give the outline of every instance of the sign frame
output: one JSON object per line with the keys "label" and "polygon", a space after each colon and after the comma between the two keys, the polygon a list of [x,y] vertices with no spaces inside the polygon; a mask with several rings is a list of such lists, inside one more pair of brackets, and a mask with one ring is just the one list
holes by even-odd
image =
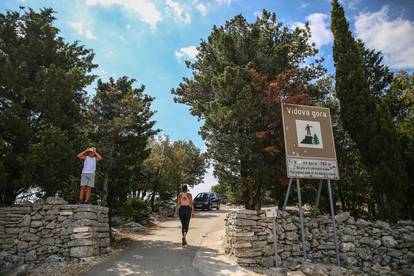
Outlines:
{"label": "sign frame", "polygon": [[[282,103],[281,106],[283,132],[286,160],[286,170],[288,178],[313,179],[321,179],[338,180],[340,179],[332,126],[330,110],[329,108],[292,104],[286,103]],[[324,126],[322,131],[321,129],[319,133],[321,141],[323,145],[322,148],[309,147],[309,148],[297,145],[294,143],[299,141],[297,130],[297,121],[301,121],[304,120],[303,116],[307,116],[312,117],[313,114],[320,114],[318,113],[328,115],[322,119],[318,120],[318,117],[309,118],[308,122],[317,122],[319,126]],[[295,115],[297,118],[293,118],[286,119],[285,110],[289,105],[292,108],[300,109],[303,114]],[[304,173],[302,174],[295,173],[294,169],[290,170],[290,165],[292,162],[294,167],[299,162],[306,162],[302,166],[306,168]],[[295,140],[288,142],[287,129],[288,129],[291,141],[293,136],[295,134]],[[300,152],[293,156],[293,148]],[[329,173],[323,174],[324,169],[329,171]],[[314,168],[306,164],[308,163],[314,165]],[[311,174],[310,171],[314,171],[315,174]],[[326,168],[321,168],[323,164]],[[295,126],[292,125],[294,121]]]}

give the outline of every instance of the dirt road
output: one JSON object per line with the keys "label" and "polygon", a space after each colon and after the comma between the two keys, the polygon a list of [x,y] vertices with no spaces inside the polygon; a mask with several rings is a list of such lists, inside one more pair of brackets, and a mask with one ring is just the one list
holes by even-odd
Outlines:
{"label": "dirt road", "polygon": [[160,223],[158,228],[148,235],[143,235],[141,239],[129,246],[119,254],[110,257],[106,259],[84,275],[181,275],[246,275],[240,267],[229,261],[222,249],[222,236],[224,232],[224,218],[227,211],[221,210],[220,211],[200,212],[196,212],[196,217],[191,220],[189,233],[187,239],[189,245],[183,249],[181,245],[180,225],[179,220],[167,221]]}

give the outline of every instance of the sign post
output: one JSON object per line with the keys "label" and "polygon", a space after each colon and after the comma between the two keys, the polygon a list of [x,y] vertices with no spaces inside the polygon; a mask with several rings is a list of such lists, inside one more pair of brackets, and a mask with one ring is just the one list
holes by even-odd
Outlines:
{"label": "sign post", "polygon": [[289,179],[289,183],[283,207],[285,209],[289,195],[293,178],[296,178],[301,229],[301,237],[304,256],[304,260],[307,261],[306,242],[304,231],[303,213],[300,186],[300,179],[320,179],[320,182],[315,207],[318,208],[320,195],[322,187],[323,180],[328,180],[328,188],[332,221],[333,232],[333,236],[335,244],[337,265],[340,266],[338,243],[337,241],[335,215],[330,180],[339,180],[339,175],[336,155],[330,113],[328,108],[289,104],[282,103],[282,116],[285,146],[287,175]]}
{"label": "sign post", "polygon": [[273,238],[274,243],[275,259],[275,266],[278,267],[279,267],[278,257],[277,240],[276,226],[277,226],[276,222],[277,216],[277,209],[276,207],[272,207],[267,213],[266,211],[266,217],[271,218],[272,218]]}

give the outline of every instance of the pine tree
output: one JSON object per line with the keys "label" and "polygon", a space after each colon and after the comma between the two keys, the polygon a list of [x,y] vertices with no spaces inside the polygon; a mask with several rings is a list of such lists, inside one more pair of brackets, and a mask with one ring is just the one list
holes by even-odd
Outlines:
{"label": "pine tree", "polygon": [[0,204],[12,204],[16,197],[32,188],[39,188],[48,196],[53,195],[60,190],[65,197],[70,197],[72,191],[75,186],[74,181],[79,174],[79,164],[75,157],[83,142],[82,131],[84,124],[83,116],[86,105],[85,88],[96,78],[90,73],[97,66],[93,63],[94,53],[76,42],[69,43],[59,36],[59,30],[54,25],[54,13],[52,9],[42,9],[38,12],[31,9],[22,9],[18,12],[10,11],[0,16]]}
{"label": "pine tree", "polygon": [[128,195],[132,191],[131,186],[139,179],[141,163],[149,156],[150,151],[147,147],[149,139],[159,131],[154,128],[155,121],[151,120],[154,113],[151,109],[151,104],[154,99],[144,93],[145,85],[138,88],[133,87],[135,80],[125,76],[115,80],[110,78],[109,82],[103,82],[98,80],[96,92],[89,109],[90,123],[90,138],[103,157],[97,172],[97,189],[101,195],[102,203],[111,207],[117,207]]}
{"label": "pine tree", "polygon": [[315,134],[314,135],[312,141],[313,144],[315,145],[319,145],[320,144],[318,136]]}
{"label": "pine tree", "polygon": [[196,61],[186,63],[193,73],[193,78],[185,78],[178,88],[173,91],[176,101],[190,106],[192,114],[201,118],[205,122],[200,132],[208,147],[208,153],[213,162],[215,175],[219,178],[220,184],[227,185],[243,200],[246,209],[259,209],[264,193],[278,185],[281,178],[286,176],[283,152],[283,139],[281,133],[280,99],[305,104],[309,81],[324,73],[319,61],[301,68],[302,61],[315,55],[318,51],[309,44],[310,28],[291,30],[276,20],[276,14],[263,10],[263,16],[250,24],[241,14],[226,22],[224,26],[214,27],[207,40],[201,42]]}
{"label": "pine tree", "polygon": [[400,213],[406,188],[406,174],[400,153],[400,148],[395,129],[393,125],[388,107],[385,103],[376,99],[370,92],[368,79],[365,71],[361,52],[349,29],[348,23],[345,17],[343,8],[337,1],[333,0],[331,18],[332,22],[331,26],[334,37],[333,57],[336,69],[336,81],[335,90],[340,103],[341,120],[345,129],[356,144],[361,154],[362,161],[366,166],[373,181],[373,198],[376,203],[379,217],[385,219],[396,219]]}

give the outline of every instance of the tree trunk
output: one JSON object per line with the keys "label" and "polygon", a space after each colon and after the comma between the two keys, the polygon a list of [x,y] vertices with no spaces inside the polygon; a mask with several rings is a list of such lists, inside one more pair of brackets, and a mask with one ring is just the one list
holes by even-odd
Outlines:
{"label": "tree trunk", "polygon": [[156,191],[153,191],[151,195],[150,204],[152,212],[153,211],[155,211],[154,206]]}
{"label": "tree trunk", "polygon": [[104,176],[103,189],[102,205],[105,206],[109,205],[108,204],[108,186],[109,176],[108,172],[105,172]]}
{"label": "tree trunk", "polygon": [[254,204],[256,210],[260,210],[261,209],[262,197],[262,182],[260,182],[257,186],[255,193],[253,204]]}
{"label": "tree trunk", "polygon": [[243,190],[243,194],[244,208],[250,210],[255,210],[255,206],[253,203],[253,199],[251,198],[255,195],[253,195],[253,190],[251,189],[251,185],[249,177],[247,171],[245,163],[243,160],[241,160],[240,169],[241,185]]}

